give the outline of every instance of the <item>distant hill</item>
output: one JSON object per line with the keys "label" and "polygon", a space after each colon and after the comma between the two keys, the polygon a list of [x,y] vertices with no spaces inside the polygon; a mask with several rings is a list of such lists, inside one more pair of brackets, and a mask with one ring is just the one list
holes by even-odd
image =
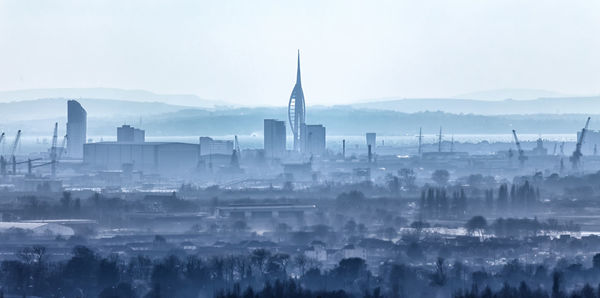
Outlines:
{"label": "distant hill", "polygon": [[[188,108],[188,107],[173,105],[157,102],[139,102],[119,100],[105,99],[78,98],[77,99],[88,112],[88,117],[109,117],[130,118],[137,119],[145,116],[177,111]],[[67,110],[67,98],[44,98],[46,99],[27,100],[4,103],[0,103],[0,124],[6,124],[7,122],[29,120],[45,119],[66,118]]]}
{"label": "distant hill", "polygon": [[[424,132],[437,132],[441,125],[448,134],[509,134],[513,128],[520,133],[574,133],[582,127],[588,114],[593,114],[590,129],[600,129],[600,97],[582,97],[578,98],[547,98],[532,100],[483,101],[452,99],[410,99],[344,106],[322,107],[307,107],[306,119],[308,124],[322,124],[326,126],[328,135],[361,135],[368,131],[391,135],[415,134],[421,126]],[[262,135],[264,118],[287,120],[287,107],[225,108],[194,108],[157,102],[143,102],[107,99],[82,98],[78,100],[88,112],[88,134],[98,136],[113,136],[118,125],[131,124],[147,130],[149,136],[185,136],[249,134]],[[47,98],[41,99],[0,103],[0,130],[12,133],[21,128],[26,135],[49,135],[53,122],[58,121],[62,131],[66,120],[66,98]]]}
{"label": "distant hill", "polygon": [[[558,115],[554,114],[534,115],[462,115],[436,112],[405,113],[393,111],[364,110],[334,107],[307,109],[307,124],[325,124],[328,135],[362,135],[367,132],[375,132],[386,135],[409,135],[416,134],[421,126],[425,133],[436,133],[442,125],[446,134],[510,134],[512,129],[516,129],[519,133],[563,133],[574,134],[584,126],[586,117],[580,114]],[[263,135],[263,119],[270,118],[286,120],[287,109],[283,108],[251,108],[208,111],[200,110],[185,110],[154,116],[144,121],[143,129],[147,129],[149,135],[159,136],[208,135],[248,135],[252,134]],[[101,127],[89,122],[88,126],[96,134],[109,133],[114,135],[114,125]],[[592,115],[591,129],[600,129],[600,116]],[[290,131],[286,121],[286,128]]]}
{"label": "distant hill", "polygon": [[[429,112],[407,113],[402,112],[341,107],[307,108],[307,124],[325,124],[328,135],[362,135],[367,132],[374,132],[385,135],[415,135],[421,126],[425,134],[437,133],[441,125],[446,134],[510,134],[512,129],[516,129],[519,133],[563,133],[574,134],[583,127],[587,115],[577,114],[499,115],[452,114],[441,112]],[[159,106],[165,113],[148,114],[143,119],[141,127],[147,131],[147,136],[160,136],[249,135],[263,135],[263,119],[270,118],[286,120],[286,126],[290,134],[287,122],[287,109],[282,107],[278,108],[240,108],[207,110],[203,109],[183,109],[177,110],[177,106]],[[93,136],[115,136],[116,127],[126,123],[139,127],[139,116],[143,111],[143,106],[137,107],[115,100],[113,107],[117,113],[121,110],[133,110],[130,116],[123,115],[101,116],[103,112],[92,105],[83,103],[88,111],[88,135]],[[58,118],[12,121],[0,120],[0,129],[12,136],[19,128],[28,136],[48,136],[52,130],[52,123],[58,120],[60,131],[64,128],[65,116]],[[600,114],[592,115],[591,129],[600,129]],[[151,108],[145,112],[155,113],[157,109]],[[109,109],[105,104],[96,103],[100,106]]]}
{"label": "distant hill", "polygon": [[471,99],[482,100],[495,101],[508,99],[519,100],[531,100],[540,98],[563,97],[567,97],[571,95],[568,95],[552,91],[539,89],[498,89],[494,90],[490,90],[480,91],[462,94],[453,97],[451,98],[464,99]]}
{"label": "distant hill", "polygon": [[53,88],[51,89],[32,89],[8,91],[0,91],[0,102],[7,102],[29,100],[33,100],[45,98],[63,98],[76,99],[80,98],[95,99],[103,99],[122,100],[140,102],[159,102],[174,105],[209,108],[219,105],[226,105],[226,103],[202,99],[195,95],[189,94],[158,94],[143,90],[129,90],[113,88]]}
{"label": "distant hill", "polygon": [[354,108],[386,110],[399,111],[408,113],[412,113],[430,111],[440,111],[449,113],[464,114],[495,115],[520,114],[551,114],[594,113],[600,111],[600,96],[593,97],[571,97],[549,98],[542,98],[531,100],[515,100],[509,99],[498,101],[490,101],[466,99],[438,98],[402,99],[369,102],[349,105]]}

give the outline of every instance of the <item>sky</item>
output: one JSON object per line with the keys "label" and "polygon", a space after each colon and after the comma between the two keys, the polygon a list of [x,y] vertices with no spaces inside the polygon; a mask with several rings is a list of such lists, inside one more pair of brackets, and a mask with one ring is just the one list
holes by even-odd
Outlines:
{"label": "sky", "polygon": [[464,0],[382,1],[326,0],[284,1],[215,0],[121,1],[0,0],[0,91],[39,88],[77,88],[100,87],[147,90],[158,93],[195,94],[203,98],[241,105],[286,105],[295,81],[297,48],[301,51],[302,81],[307,105],[330,105],[385,98],[444,97],[484,90],[513,88],[549,90],[566,94],[586,95],[600,94],[600,1],[556,0],[514,0],[482,1]]}

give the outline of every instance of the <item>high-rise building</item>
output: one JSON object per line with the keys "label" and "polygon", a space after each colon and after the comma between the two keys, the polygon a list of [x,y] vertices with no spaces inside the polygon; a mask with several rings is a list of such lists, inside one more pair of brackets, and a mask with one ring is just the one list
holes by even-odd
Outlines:
{"label": "high-rise building", "polygon": [[372,150],[374,151],[376,146],[376,133],[366,133],[366,143],[368,147],[370,145]]}
{"label": "high-rise building", "polygon": [[284,156],[286,149],[286,131],[285,122],[273,119],[264,119],[264,142],[265,158],[280,158]]}
{"label": "high-rise building", "polygon": [[141,143],[145,142],[145,131],[137,128],[135,128],[129,125],[121,125],[123,126],[117,128],[117,142],[122,143],[124,142],[129,143]]}
{"label": "high-rise building", "polygon": [[68,108],[67,123],[67,152],[68,156],[78,159],[83,158],[83,146],[86,142],[87,120],[87,111],[75,100],[69,100],[67,103]]}
{"label": "high-rise building", "polygon": [[322,125],[311,125],[303,124],[301,128],[302,138],[303,142],[302,153],[309,155],[321,155],[325,153],[326,149],[326,128]]}
{"label": "high-rise building", "polygon": [[288,110],[288,114],[290,126],[294,139],[294,150],[297,151],[301,150],[302,144],[303,143],[301,131],[301,126],[305,124],[305,101],[301,83],[300,65],[300,61],[299,50],[298,52],[297,79],[289,100]]}

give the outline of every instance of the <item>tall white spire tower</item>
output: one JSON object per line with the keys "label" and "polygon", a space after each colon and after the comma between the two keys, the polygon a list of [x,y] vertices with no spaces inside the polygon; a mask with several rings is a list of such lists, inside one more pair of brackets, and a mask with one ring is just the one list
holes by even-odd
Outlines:
{"label": "tall white spire tower", "polygon": [[288,108],[288,112],[290,127],[292,131],[294,138],[294,150],[299,151],[302,145],[303,140],[302,139],[301,128],[305,123],[305,101],[303,92],[301,84],[300,61],[299,49],[298,52],[297,79],[290,97],[289,102]]}

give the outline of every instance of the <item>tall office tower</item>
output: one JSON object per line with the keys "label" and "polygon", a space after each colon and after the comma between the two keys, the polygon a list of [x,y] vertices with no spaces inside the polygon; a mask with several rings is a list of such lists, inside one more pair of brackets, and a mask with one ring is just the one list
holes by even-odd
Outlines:
{"label": "tall office tower", "polygon": [[366,133],[366,142],[368,147],[370,145],[373,151],[375,151],[374,150],[376,146],[376,133]]}
{"label": "tall office tower", "polygon": [[289,101],[288,110],[288,114],[290,126],[294,137],[294,150],[299,151],[303,147],[302,142],[303,142],[302,137],[301,128],[305,121],[305,103],[304,96],[301,84],[300,64],[300,60],[299,51],[298,52],[297,79],[296,83],[291,94]]}
{"label": "tall office tower", "polygon": [[273,119],[264,119],[264,142],[265,158],[280,158],[284,156],[286,148],[286,131],[285,122]]}
{"label": "tall office tower", "polygon": [[67,153],[69,157],[78,159],[83,158],[83,147],[86,141],[87,121],[87,113],[83,107],[75,100],[68,100],[67,131]]}
{"label": "tall office tower", "polygon": [[309,155],[321,155],[325,153],[326,149],[326,128],[322,125],[309,125],[303,124],[301,129],[303,142],[302,153]]}

